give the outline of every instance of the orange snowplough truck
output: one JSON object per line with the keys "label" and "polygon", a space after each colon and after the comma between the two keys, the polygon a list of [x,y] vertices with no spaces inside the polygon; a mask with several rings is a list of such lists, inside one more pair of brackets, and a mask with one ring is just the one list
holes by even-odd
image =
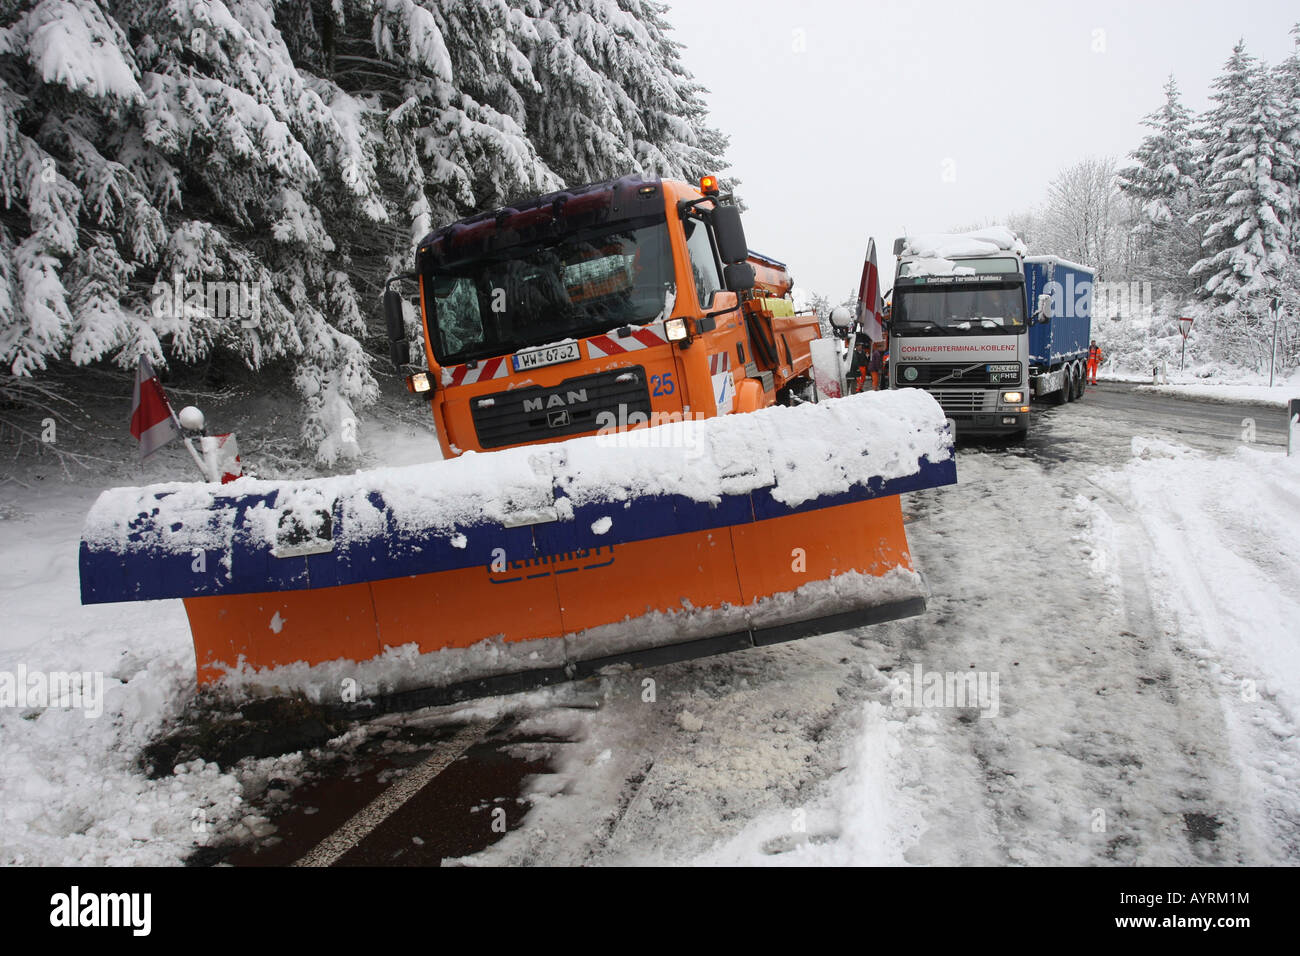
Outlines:
{"label": "orange snowplough truck", "polygon": [[[528,200],[439,228],[417,245],[414,271],[390,278],[383,296],[392,358],[405,372],[409,390],[430,406],[444,462],[293,482],[244,479],[226,486],[120,488],[103,493],[88,519],[80,553],[83,603],[184,597],[195,645],[199,683],[218,681],[231,669],[387,659],[380,695],[399,707],[435,704],[588,677],[611,665],[654,665],[796,639],[921,613],[926,605],[904,533],[899,493],[956,482],[954,461],[937,404],[916,389],[816,402],[810,346],[820,336],[817,316],[795,313],[786,266],[748,250],[738,210],[707,176],[698,184],[627,177]],[[424,362],[411,362],[412,304],[417,301]],[[412,646],[417,657],[396,681],[390,651]]]}
{"label": "orange snowplough truck", "polygon": [[[717,179],[705,176],[699,188],[680,182],[631,178],[539,198],[515,208],[485,213],[434,233],[418,245],[415,271],[402,277],[418,281],[426,369],[408,378],[408,388],[429,399],[444,456],[559,440],[575,436],[813,400],[809,343],[821,335],[816,314],[797,314],[787,296],[794,284],[784,264],[747,250],[737,207],[720,202]],[[393,290],[386,301],[394,363],[405,365],[407,344],[400,296]]]}

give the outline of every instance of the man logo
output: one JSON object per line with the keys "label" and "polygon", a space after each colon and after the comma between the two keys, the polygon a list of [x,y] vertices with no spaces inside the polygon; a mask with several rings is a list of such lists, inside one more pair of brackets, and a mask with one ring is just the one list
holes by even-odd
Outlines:
{"label": "man logo", "polygon": [[556,392],[547,397],[530,398],[523,401],[523,409],[525,413],[560,407],[573,404],[584,403],[588,401],[587,390],[584,388],[567,391],[567,396]]}
{"label": "man logo", "polygon": [[570,418],[568,410],[558,410],[547,413],[548,427],[553,428],[564,427],[570,425]]}

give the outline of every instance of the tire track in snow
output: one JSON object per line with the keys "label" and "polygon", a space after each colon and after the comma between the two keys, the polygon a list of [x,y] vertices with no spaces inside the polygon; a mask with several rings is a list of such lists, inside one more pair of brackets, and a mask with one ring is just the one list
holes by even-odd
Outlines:
{"label": "tire track in snow", "polygon": [[[907,649],[927,672],[993,671],[1001,676],[1002,712],[995,719],[941,712],[943,757],[931,757],[926,815],[940,834],[955,833],[965,819],[978,834],[992,826],[997,844],[954,852],[923,836],[915,854],[918,862],[966,862],[981,856],[994,862],[1040,864],[1115,862],[1180,865],[1236,858],[1234,832],[1218,816],[1231,800],[1223,791],[1223,770],[1212,757],[1222,749],[1222,720],[1214,690],[1190,667],[1176,660],[1164,635],[1155,629],[1132,547],[1098,549],[1090,507],[1076,500],[1082,481],[1069,463],[1043,463],[1025,456],[963,452],[959,465],[960,484],[929,495],[928,519],[916,526],[914,545],[936,594],[929,628],[917,631]],[[955,779],[965,786],[959,802],[945,801]],[[982,803],[968,793],[971,777],[981,783]],[[1193,836],[1189,826],[1210,826],[1213,838]]]}
{"label": "tire track in snow", "polygon": [[[1150,592],[1156,548],[1139,518],[1115,494],[1089,480],[1103,495],[1096,500],[1121,534],[1112,536],[1118,558],[1127,627],[1140,651],[1138,658],[1150,676],[1141,680],[1160,693],[1176,710],[1158,714],[1165,719],[1159,726],[1147,728],[1171,744],[1160,752],[1161,766],[1157,776],[1167,777],[1174,800],[1163,799],[1155,808],[1164,815],[1181,815],[1198,861],[1223,865],[1248,862],[1242,843],[1242,822],[1236,808],[1242,803],[1233,768],[1224,758],[1231,753],[1221,710],[1217,705],[1219,690],[1168,628],[1159,625]],[[1123,862],[1141,862],[1135,858]]]}
{"label": "tire track in snow", "polygon": [[[1160,584],[1159,612],[1179,651],[1217,696],[1228,731],[1221,754],[1229,757],[1245,859],[1253,863],[1293,863],[1300,854],[1300,803],[1295,794],[1300,775],[1300,749],[1296,741],[1296,713],[1288,713],[1282,701],[1265,691],[1280,660],[1260,660],[1260,635],[1294,635],[1294,622],[1300,618],[1300,590],[1294,560],[1285,559],[1295,544],[1259,518],[1265,502],[1246,505],[1216,482],[1185,490],[1176,499],[1139,490],[1140,476],[1125,473],[1109,482],[1144,508],[1139,519],[1157,564],[1150,569],[1152,579]],[[1213,473],[1237,463],[1208,460],[1200,464]]]}

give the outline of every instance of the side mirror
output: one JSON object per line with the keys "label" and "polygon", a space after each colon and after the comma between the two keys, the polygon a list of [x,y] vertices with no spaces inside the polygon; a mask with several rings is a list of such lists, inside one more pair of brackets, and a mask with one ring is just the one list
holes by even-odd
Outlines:
{"label": "side mirror", "polygon": [[744,263],[748,258],[749,252],[739,211],[735,205],[720,205],[713,210],[711,220],[720,258],[724,264]]}
{"label": "side mirror", "polygon": [[724,281],[728,290],[735,292],[747,291],[753,288],[755,283],[755,275],[753,267],[750,263],[744,261],[728,263],[724,268]]}
{"label": "side mirror", "polygon": [[1036,314],[1039,323],[1046,323],[1050,321],[1052,313],[1052,295],[1045,293],[1038,296]]}
{"label": "side mirror", "polygon": [[390,351],[390,359],[396,368],[409,364],[409,352],[406,335],[402,297],[398,291],[390,287],[384,292],[384,307]]}
{"label": "side mirror", "polygon": [[897,257],[902,255],[905,247],[906,240],[902,237],[895,239],[893,247],[893,255]]}

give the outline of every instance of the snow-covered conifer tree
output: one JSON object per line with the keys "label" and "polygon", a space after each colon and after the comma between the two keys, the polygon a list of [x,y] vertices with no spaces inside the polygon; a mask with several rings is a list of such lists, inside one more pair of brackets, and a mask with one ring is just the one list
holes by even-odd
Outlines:
{"label": "snow-covered conifer tree", "polygon": [[1162,107],[1145,118],[1142,124],[1152,131],[1131,154],[1134,164],[1119,171],[1118,178],[1120,188],[1137,206],[1138,219],[1133,228],[1139,252],[1136,266],[1144,275],[1157,283],[1157,292],[1190,293],[1192,284],[1186,272],[1199,257],[1200,231],[1189,222],[1197,210],[1200,158],[1193,115],[1181,102],[1176,81],[1170,76],[1164,88],[1165,101]]}
{"label": "snow-covered conifer tree", "polygon": [[1215,84],[1214,105],[1206,117],[1207,161],[1204,207],[1195,220],[1204,226],[1203,256],[1190,271],[1200,282],[1199,291],[1207,299],[1216,334],[1230,359],[1260,367],[1271,349],[1268,307],[1272,298],[1282,292],[1296,266],[1290,248],[1294,187],[1287,182],[1296,161],[1292,147],[1284,138],[1284,101],[1278,77],[1247,52],[1240,41]]}

